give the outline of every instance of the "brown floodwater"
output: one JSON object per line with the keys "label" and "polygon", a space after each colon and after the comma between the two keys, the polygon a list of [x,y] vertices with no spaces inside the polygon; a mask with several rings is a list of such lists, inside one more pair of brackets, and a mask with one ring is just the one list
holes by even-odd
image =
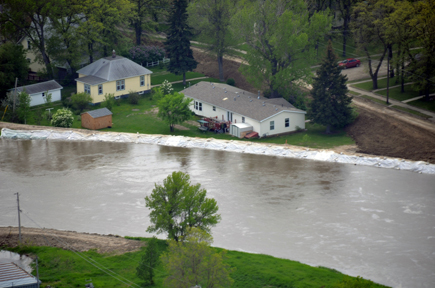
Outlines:
{"label": "brown floodwater", "polygon": [[388,169],[219,151],[160,146],[156,145],[97,142],[78,142],[35,140],[31,141],[0,139],[0,226],[17,226],[16,192],[20,193],[23,226],[134,236],[150,236],[145,230],[149,224],[148,211],[144,204],[144,197],[150,194],[155,183],[160,183],[173,171],[189,172],[193,183],[200,183],[218,203],[222,221],[213,229],[214,245],[228,249],[267,254],[299,261],[315,266],[326,266],[354,276],[358,275],[394,287],[433,287],[435,280],[435,176]]}

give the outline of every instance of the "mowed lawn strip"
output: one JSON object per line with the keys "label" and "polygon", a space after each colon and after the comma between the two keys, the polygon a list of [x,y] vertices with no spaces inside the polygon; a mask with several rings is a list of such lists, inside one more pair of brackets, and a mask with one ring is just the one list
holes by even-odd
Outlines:
{"label": "mowed lawn strip", "polygon": [[[76,287],[83,287],[91,280],[95,287],[131,287],[129,281],[142,286],[142,281],[136,276],[136,269],[144,252],[142,251],[131,252],[119,255],[100,254],[93,250],[77,253],[59,248],[47,247],[21,246],[21,248],[6,248],[10,250],[22,254],[38,256],[40,281],[42,281],[42,287],[48,286],[69,288]],[[351,279],[356,277],[350,277],[332,269],[320,267],[314,267],[295,261],[259,254],[253,254],[235,251],[227,251],[227,257],[226,261],[234,270],[231,275],[235,282],[231,287],[249,287],[253,288],[268,287],[334,287],[344,279]],[[167,274],[160,264],[155,270],[154,285],[148,287],[164,287],[163,282]],[[118,274],[114,277],[103,272],[95,266],[103,266]],[[158,240],[161,251],[166,249],[165,240]],[[369,287],[386,287],[381,285],[375,284]],[[139,241],[147,241],[147,239],[135,237]],[[223,249],[213,248],[219,251]],[[122,282],[114,278],[120,278]],[[35,269],[32,273],[36,273]]]}

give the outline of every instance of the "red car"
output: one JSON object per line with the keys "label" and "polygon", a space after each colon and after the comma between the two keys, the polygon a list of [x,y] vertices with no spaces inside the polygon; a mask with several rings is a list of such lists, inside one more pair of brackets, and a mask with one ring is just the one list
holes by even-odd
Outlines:
{"label": "red car", "polygon": [[359,67],[360,65],[360,60],[358,59],[352,58],[348,58],[348,59],[341,61],[338,65],[344,69],[350,68],[353,67]]}

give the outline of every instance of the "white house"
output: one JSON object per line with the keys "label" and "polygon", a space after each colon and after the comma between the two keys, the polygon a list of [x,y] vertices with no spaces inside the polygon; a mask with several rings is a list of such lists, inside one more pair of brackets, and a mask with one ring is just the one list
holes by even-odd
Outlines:
{"label": "white house", "polygon": [[260,137],[287,133],[295,131],[299,128],[305,129],[305,111],[296,108],[283,98],[277,98],[269,99],[235,87],[225,84],[205,82],[201,82],[181,91],[187,97],[193,99],[191,109],[195,114],[211,118],[215,118],[233,123],[245,123],[251,125],[253,131],[258,133]]}
{"label": "white house", "polygon": [[[17,93],[21,93],[24,89],[30,96],[31,100],[30,106],[34,106],[38,105],[45,104],[47,94],[51,92],[51,101],[53,102],[57,101],[61,101],[61,89],[64,88],[54,80],[49,80],[51,81],[42,82],[35,84],[25,86],[17,87]],[[10,90],[13,91],[14,89]]]}

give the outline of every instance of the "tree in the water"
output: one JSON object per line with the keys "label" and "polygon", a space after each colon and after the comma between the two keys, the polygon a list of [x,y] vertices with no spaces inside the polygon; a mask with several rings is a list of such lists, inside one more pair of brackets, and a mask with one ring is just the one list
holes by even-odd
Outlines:
{"label": "tree in the water", "polygon": [[348,91],[346,84],[347,78],[346,76],[341,74],[341,69],[337,64],[337,57],[333,50],[331,41],[329,41],[326,57],[318,70],[314,79],[313,88],[311,92],[313,99],[309,113],[312,120],[316,123],[326,126],[326,133],[330,133],[332,127],[342,127],[352,122],[355,119],[353,109],[349,106],[353,98],[346,95]]}
{"label": "tree in the water", "polygon": [[169,71],[177,75],[183,74],[183,85],[186,85],[186,72],[191,71],[197,67],[197,63],[193,57],[193,53],[190,47],[190,40],[192,36],[191,28],[188,26],[187,21],[188,16],[187,11],[187,0],[178,0],[174,1],[172,9],[170,13],[170,27],[167,34],[167,40],[165,43],[165,49],[170,59],[168,70]]}

